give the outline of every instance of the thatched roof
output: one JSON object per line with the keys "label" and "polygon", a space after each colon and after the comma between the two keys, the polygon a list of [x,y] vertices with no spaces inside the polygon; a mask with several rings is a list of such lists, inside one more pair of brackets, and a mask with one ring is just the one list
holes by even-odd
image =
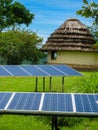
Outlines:
{"label": "thatched roof", "polygon": [[68,50],[73,51],[71,50],[80,51],[98,51],[92,47],[94,45],[95,41],[93,37],[90,33],[90,32],[84,24],[83,24],[78,20],[74,18],[70,18],[72,19],[69,19],[62,24],[59,28],[52,33],[46,42],[46,43],[41,49],[42,51],[57,50]]}

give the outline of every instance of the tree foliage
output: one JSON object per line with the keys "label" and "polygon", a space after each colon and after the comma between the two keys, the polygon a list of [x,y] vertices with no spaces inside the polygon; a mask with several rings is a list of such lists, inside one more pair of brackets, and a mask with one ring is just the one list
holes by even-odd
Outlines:
{"label": "tree foliage", "polygon": [[83,4],[85,4],[81,7],[83,8],[81,9],[76,12],[77,14],[87,18],[92,18],[93,20],[93,24],[97,24],[98,26],[98,4],[97,4],[94,2],[93,2],[90,0],[90,4],[87,0],[83,0]]}
{"label": "tree foliage", "polygon": [[28,26],[32,21],[33,17],[34,19],[34,14],[31,14],[27,8],[26,10],[26,7],[20,3],[16,1],[12,0],[0,0],[0,31],[1,31],[6,28],[9,27],[13,26],[14,28],[14,26],[24,24]]}
{"label": "tree foliage", "polygon": [[42,40],[42,38],[38,37],[36,33],[28,31],[29,30],[22,30],[16,29],[18,30],[14,30],[6,32],[1,32],[0,35],[0,56],[4,59],[6,60],[7,64],[20,64],[25,60],[29,61],[33,64],[39,63],[38,62],[39,60],[42,56],[42,54],[37,47],[38,44],[41,44]]}
{"label": "tree foliage", "polygon": [[92,23],[94,24],[90,25],[92,26],[88,28],[91,30],[91,31],[96,40],[96,44],[95,45],[98,49],[98,3],[97,5],[94,1],[93,3],[92,0],[89,1],[91,2],[86,1],[88,0],[83,0],[83,4],[84,4],[81,8],[81,9],[76,12],[77,14],[87,18],[91,18],[92,19]]}

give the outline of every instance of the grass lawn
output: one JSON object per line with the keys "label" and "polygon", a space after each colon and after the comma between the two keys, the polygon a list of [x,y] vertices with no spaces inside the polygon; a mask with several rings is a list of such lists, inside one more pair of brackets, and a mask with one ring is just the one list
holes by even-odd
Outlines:
{"label": "grass lawn", "polygon": [[[8,115],[0,115],[0,130],[37,130],[51,130],[51,117],[47,117],[41,116],[43,117],[36,116],[32,116]],[[35,78],[33,77],[0,77],[0,91],[5,91],[26,92],[30,92],[35,91]],[[59,119],[59,122],[60,130],[98,130],[98,119],[96,118],[70,118],[70,117],[65,119],[63,125],[61,125],[60,121],[63,119]],[[82,77],[65,77],[65,81],[64,90],[66,93],[70,93],[77,92],[79,85],[78,83],[82,80]],[[60,77],[53,77],[52,80],[52,91],[55,92],[61,92],[62,88],[62,78]],[[43,91],[43,80],[40,76],[40,78],[38,78],[38,91]],[[45,81],[46,81],[45,86],[45,91],[48,92],[49,92],[49,78],[47,77]],[[89,72],[87,73],[85,72],[83,77],[89,77],[93,72]]]}

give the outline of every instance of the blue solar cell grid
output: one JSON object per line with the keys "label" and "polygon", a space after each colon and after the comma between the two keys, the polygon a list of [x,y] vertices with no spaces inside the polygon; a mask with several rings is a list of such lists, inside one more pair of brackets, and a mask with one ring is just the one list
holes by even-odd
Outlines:
{"label": "blue solar cell grid", "polygon": [[11,76],[6,70],[1,67],[3,66],[0,66],[0,76]]}
{"label": "blue solar cell grid", "polygon": [[32,92],[22,93],[23,92],[19,93],[20,92],[14,93],[0,92],[0,112],[21,113],[27,113],[29,112],[31,114],[46,114],[51,115],[49,114],[66,115],[87,115],[85,116],[90,115],[90,116],[97,115],[98,117],[98,94],[73,94],[55,93],[30,93]]}
{"label": "blue solar cell grid", "polygon": [[98,95],[94,95],[88,94],[84,95],[86,94],[75,94],[75,98],[76,108],[77,112],[98,112]]}
{"label": "blue solar cell grid", "polygon": [[20,67],[16,65],[6,65],[4,66],[12,75],[13,76],[29,76],[29,74]]}
{"label": "blue solar cell grid", "polygon": [[72,76],[72,75],[76,76],[76,75],[80,76],[83,74],[81,74],[75,70],[67,66],[63,65],[2,65],[4,66],[0,66],[0,76]]}
{"label": "blue solar cell grid", "polygon": [[81,74],[77,71],[65,65],[55,65],[55,67],[56,67],[66,74],[70,76],[75,75],[73,76],[79,75],[77,76],[82,76],[82,74]]}
{"label": "blue solar cell grid", "polygon": [[12,101],[7,109],[10,110],[10,109],[15,110],[13,109],[18,110],[38,110],[39,108],[40,101],[41,95],[41,93],[33,94],[35,93],[16,93]]}
{"label": "blue solar cell grid", "polygon": [[12,94],[13,93],[0,93],[0,109],[4,109],[6,105]]}
{"label": "blue solar cell grid", "polygon": [[64,95],[66,94],[45,94],[45,96],[43,106],[42,111],[46,111],[53,112],[53,111],[58,112],[56,111],[61,112],[72,112],[73,110],[72,106],[71,95],[69,94]]}
{"label": "blue solar cell grid", "polygon": [[25,70],[29,72],[32,76],[47,76],[47,73],[46,73],[37,66],[31,65],[25,65],[27,66],[22,66]]}
{"label": "blue solar cell grid", "polygon": [[39,69],[40,68],[46,72],[51,76],[58,76],[62,75],[63,76],[68,74],[65,73],[64,75],[63,71],[61,72],[62,71],[55,69],[57,68],[51,65],[38,65]]}

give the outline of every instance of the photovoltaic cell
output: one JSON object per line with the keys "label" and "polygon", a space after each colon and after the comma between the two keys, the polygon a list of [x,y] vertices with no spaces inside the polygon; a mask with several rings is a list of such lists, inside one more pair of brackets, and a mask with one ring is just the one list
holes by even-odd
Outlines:
{"label": "photovoltaic cell", "polygon": [[94,112],[98,112],[98,95],[89,95],[88,98],[89,98],[89,102],[91,106],[92,111]]}
{"label": "photovoltaic cell", "polygon": [[38,110],[39,108],[40,101],[41,95],[41,93],[35,93],[37,94],[33,93],[16,93],[12,101],[8,107],[7,109],[10,110],[14,110],[12,109],[17,110]]}
{"label": "photovoltaic cell", "polygon": [[76,111],[79,112],[83,112],[84,111],[83,107],[82,98],[81,100],[81,95],[75,94],[75,99]]}
{"label": "photovoltaic cell", "polygon": [[1,67],[3,66],[0,66],[0,76],[11,76],[6,70]]}
{"label": "photovoltaic cell", "polygon": [[27,73],[22,69],[18,66],[16,65],[6,65],[2,67],[6,68],[12,75],[13,76],[29,76],[29,74]]}
{"label": "photovoltaic cell", "polygon": [[94,112],[98,112],[98,95],[92,95],[94,96],[90,95],[89,96],[89,100],[91,107],[92,111]]}
{"label": "photovoltaic cell", "polygon": [[73,110],[72,106],[71,95],[69,94],[64,95],[66,94],[45,94],[45,96],[42,110],[45,111],[49,111],[50,112],[54,111],[59,112],[72,112]]}
{"label": "photovoltaic cell", "polygon": [[59,70],[58,70],[54,67],[51,65],[38,65],[39,68],[45,71],[51,76],[54,76],[52,75],[57,76],[63,75],[63,76],[67,74],[65,72],[65,74]]}
{"label": "photovoltaic cell", "polygon": [[24,69],[30,73],[31,73],[32,76],[48,76],[46,75],[48,74],[43,71],[39,69],[41,68],[38,68],[38,65],[25,65],[27,66],[22,66]]}
{"label": "photovoltaic cell", "polygon": [[0,109],[4,109],[6,105],[12,94],[13,93],[0,93]]}
{"label": "photovoltaic cell", "polygon": [[77,71],[65,65],[54,65],[54,66],[63,72],[70,76],[71,76],[75,75],[73,76],[78,75],[78,76],[81,75],[79,76],[83,75],[81,74]]}
{"label": "photovoltaic cell", "polygon": [[75,98],[76,108],[77,112],[86,112],[84,113],[89,112],[98,112],[98,95],[94,94],[96,95],[90,94],[75,94]]}

